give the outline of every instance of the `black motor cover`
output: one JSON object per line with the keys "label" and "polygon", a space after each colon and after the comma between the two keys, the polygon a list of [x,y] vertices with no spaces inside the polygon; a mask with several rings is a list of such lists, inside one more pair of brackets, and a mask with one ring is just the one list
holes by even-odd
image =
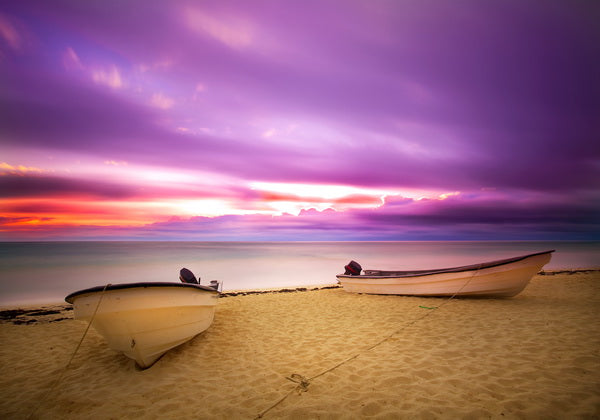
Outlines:
{"label": "black motor cover", "polygon": [[180,277],[179,275],[180,280],[184,283],[199,284],[199,280],[197,280],[193,273],[188,269],[183,267],[180,271]]}
{"label": "black motor cover", "polygon": [[345,275],[351,275],[356,276],[360,275],[362,268],[360,264],[352,260],[344,267],[345,269]]}

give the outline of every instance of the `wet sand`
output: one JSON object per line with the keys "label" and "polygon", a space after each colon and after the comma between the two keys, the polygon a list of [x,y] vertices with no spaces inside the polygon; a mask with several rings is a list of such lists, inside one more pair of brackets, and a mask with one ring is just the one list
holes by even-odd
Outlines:
{"label": "wet sand", "polygon": [[339,288],[288,290],[284,292],[227,294],[219,302],[213,325],[207,331],[166,354],[152,367],[141,371],[132,360],[108,348],[103,339],[91,328],[68,368],[64,369],[84,332],[87,324],[73,320],[69,304],[0,312],[0,417],[7,419],[32,418],[48,419],[211,418],[221,419],[242,418],[344,419],[349,418],[494,418],[600,418],[600,271],[566,272],[538,274],[520,295],[507,299],[425,298],[350,294]]}

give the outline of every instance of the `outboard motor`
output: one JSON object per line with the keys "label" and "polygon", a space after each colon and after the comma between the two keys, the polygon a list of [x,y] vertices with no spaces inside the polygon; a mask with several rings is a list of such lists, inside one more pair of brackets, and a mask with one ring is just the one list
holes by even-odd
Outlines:
{"label": "outboard motor", "polygon": [[183,268],[180,270],[180,274],[179,278],[183,283],[198,284],[200,283],[198,278],[198,280],[197,280],[193,273],[188,269],[187,268]]}
{"label": "outboard motor", "polygon": [[362,268],[360,264],[352,260],[344,267],[345,269],[345,275],[349,275],[356,276],[360,275]]}
{"label": "outboard motor", "polygon": [[220,284],[219,281],[215,280],[211,280],[209,286],[210,287],[218,291],[219,289]]}

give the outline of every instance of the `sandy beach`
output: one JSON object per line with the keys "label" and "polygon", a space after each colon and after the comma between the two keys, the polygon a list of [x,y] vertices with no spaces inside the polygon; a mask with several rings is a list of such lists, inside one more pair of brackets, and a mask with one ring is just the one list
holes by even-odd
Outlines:
{"label": "sandy beach", "polygon": [[0,417],[4,419],[38,418],[43,419],[213,418],[218,419],[290,418],[294,419],[399,418],[423,419],[600,418],[600,271],[537,274],[522,294],[510,299],[453,299],[349,294],[339,288],[231,295],[220,298],[213,326],[191,341],[165,354],[152,368],[140,370],[133,361],[107,347],[101,337],[91,328],[66,371],[65,367],[85,331],[86,323],[73,320],[69,305],[23,308],[21,312],[3,312],[0,327]]}

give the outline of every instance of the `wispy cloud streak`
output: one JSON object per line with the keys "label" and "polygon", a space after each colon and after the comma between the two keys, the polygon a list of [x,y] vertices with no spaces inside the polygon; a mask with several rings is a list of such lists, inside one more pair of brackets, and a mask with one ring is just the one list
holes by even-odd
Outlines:
{"label": "wispy cloud streak", "polygon": [[537,1],[311,1],[296,5],[270,2],[127,1],[116,8],[102,2],[34,1],[7,3],[0,14],[0,138],[2,145],[0,193],[5,221],[0,236],[11,239],[41,237],[224,238],[339,239],[518,238],[599,238],[600,189],[600,88],[599,5],[589,1],[555,2],[542,6]]}

